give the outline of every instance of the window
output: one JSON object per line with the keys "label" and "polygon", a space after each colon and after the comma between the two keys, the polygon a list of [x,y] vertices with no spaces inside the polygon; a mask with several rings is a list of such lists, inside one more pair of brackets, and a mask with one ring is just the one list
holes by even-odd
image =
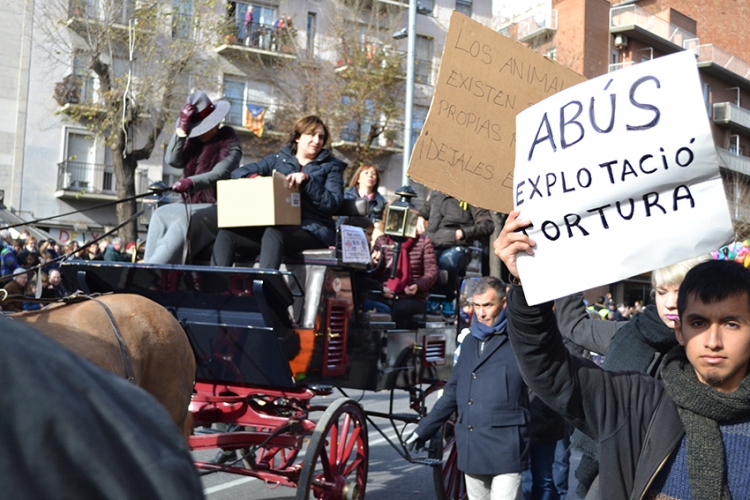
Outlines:
{"label": "window", "polygon": [[[360,142],[364,143],[368,140],[371,126],[380,122],[375,109],[375,104],[370,100],[366,100],[364,104],[365,106],[365,112],[360,116],[361,126],[358,131],[358,123],[356,118],[352,118],[342,129],[341,137],[343,141]],[[351,106],[349,115],[354,114],[355,108],[359,107],[360,102],[354,100],[347,96],[342,96],[342,102],[345,107]]]}
{"label": "window", "polygon": [[89,68],[89,57],[83,53],[79,52],[74,55],[73,68],[74,82],[70,102],[73,104],[93,103],[99,100],[99,83],[98,78],[94,72]]}
{"label": "window", "polygon": [[[114,193],[115,189],[114,173],[111,166],[111,157],[107,157],[108,149],[96,141],[95,137],[82,130],[69,129],[65,130],[65,155],[64,160],[60,165],[58,180],[58,190],[82,191],[92,193]],[[106,163],[107,158],[110,162]],[[101,163],[104,159],[105,163]]]}
{"label": "window", "polygon": [[619,63],[619,57],[620,53],[619,49],[612,49],[611,55],[611,59],[610,63],[614,65]]}
{"label": "window", "polygon": [[430,85],[431,83],[433,52],[433,39],[425,36],[417,35],[416,43],[415,62],[415,82]]}
{"label": "window", "polygon": [[740,144],[740,135],[730,135],[729,140],[728,151],[732,154],[739,156],[743,156],[743,148]]}
{"label": "window", "polygon": [[414,147],[423,127],[428,113],[429,107],[417,105],[413,107],[412,116],[412,148]]}
{"label": "window", "polygon": [[711,110],[711,86],[707,83],[703,83],[703,97],[707,113],[709,117],[712,115]]}
{"label": "window", "polygon": [[307,47],[307,55],[312,58],[314,55],[314,44],[315,40],[317,19],[316,18],[316,13],[312,12],[308,12],[307,17],[306,29]]}
{"label": "window", "polygon": [[455,6],[455,10],[456,10],[465,15],[471,17],[472,15],[472,0],[456,0]]}
{"label": "window", "polygon": [[273,128],[272,120],[274,115],[278,110],[273,101],[273,93],[271,85],[262,82],[254,81],[247,81],[243,79],[224,76],[224,95],[223,99],[230,103],[230,111],[225,120],[229,124],[234,126],[243,127],[247,106],[248,104],[256,106],[260,106],[264,108],[265,127],[269,129]]}
{"label": "window", "polygon": [[193,0],[173,0],[172,19],[172,38],[188,39],[192,38],[192,32]]}
{"label": "window", "polygon": [[236,2],[233,9],[230,10],[230,15],[234,17],[234,21],[237,27],[238,42],[248,46],[257,47],[269,51],[272,47],[273,26],[277,18],[275,8],[254,3],[250,3]]}

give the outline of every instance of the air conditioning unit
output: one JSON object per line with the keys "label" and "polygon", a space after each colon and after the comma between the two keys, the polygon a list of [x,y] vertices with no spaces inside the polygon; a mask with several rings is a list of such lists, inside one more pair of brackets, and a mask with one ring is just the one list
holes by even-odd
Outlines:
{"label": "air conditioning unit", "polygon": [[628,40],[626,36],[619,34],[615,36],[614,43],[615,47],[620,48],[626,47],[628,44]]}

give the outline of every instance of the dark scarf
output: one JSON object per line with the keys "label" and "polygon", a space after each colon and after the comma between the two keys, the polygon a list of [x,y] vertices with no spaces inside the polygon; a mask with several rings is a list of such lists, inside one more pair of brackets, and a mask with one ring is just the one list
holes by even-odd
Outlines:
{"label": "dark scarf", "polygon": [[[204,144],[195,138],[186,141],[182,154],[185,166],[184,173],[185,178],[210,172],[216,164],[223,160],[229,152],[229,145],[233,142],[239,142],[238,136],[232,127],[225,126],[220,128],[210,142]],[[188,203],[216,203],[216,189],[214,185],[209,188],[191,193],[188,198]]]}
{"label": "dark scarf", "polygon": [[678,344],[676,340],[674,330],[666,326],[654,305],[649,305],[642,314],[635,316],[624,326],[618,330],[609,347],[602,367],[609,371],[624,371],[635,370],[655,376],[655,369],[652,373],[648,373],[657,356],[660,358]]}
{"label": "dark scarf", "polygon": [[699,381],[692,366],[689,362],[682,347],[676,347],[665,356],[661,369],[661,375],[668,394],[674,400],[686,431],[687,441],[687,461],[689,482],[693,499],[698,500],[714,499],[731,500],[725,475],[726,471],[724,448],[719,425],[750,418],[750,377],[745,377],[736,391],[731,393],[720,392]]}
{"label": "dark scarf", "polygon": [[483,342],[487,340],[492,334],[504,332],[507,324],[506,311],[504,308],[492,326],[483,325],[475,316],[472,321],[470,329],[472,336]]}

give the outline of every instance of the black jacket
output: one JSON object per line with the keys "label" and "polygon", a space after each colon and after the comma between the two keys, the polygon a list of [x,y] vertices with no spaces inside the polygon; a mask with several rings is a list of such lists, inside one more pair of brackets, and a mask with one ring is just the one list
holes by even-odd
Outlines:
{"label": "black jacket", "polygon": [[346,167],[345,163],[333,157],[330,151],[326,149],[321,150],[316,159],[301,168],[296,158],[288,146],[284,146],[278,153],[266,156],[257,162],[245,165],[232,172],[232,178],[242,178],[257,174],[264,176],[271,176],[274,170],[286,175],[300,171],[308,175],[308,179],[302,183],[300,188],[301,208],[301,227],[314,235],[323,243],[329,246],[335,245],[335,224],[331,216],[341,207],[343,199],[343,173]]}
{"label": "black jacket", "polygon": [[[472,241],[491,235],[494,229],[494,223],[488,210],[468,205],[466,209],[462,208],[458,200],[437,191],[432,191],[427,201],[418,214],[430,222],[426,232],[436,248],[444,248],[456,246],[469,246]],[[460,228],[465,236],[460,240],[456,240],[455,233]]]}
{"label": "black jacket", "polygon": [[124,378],[105,371],[24,324],[0,317],[0,443],[0,497],[17,500],[73,499],[125,499],[196,500],[204,498],[201,482],[184,439],[163,406],[150,395]]}
{"label": "black jacket", "polygon": [[679,444],[685,432],[676,407],[660,381],[639,372],[606,372],[590,361],[570,355],[564,346],[550,302],[536,306],[528,306],[522,288],[513,285],[508,295],[507,306],[509,336],[525,381],[549,406],[599,444],[600,479],[601,491],[605,498],[615,500],[640,499],[667,458]]}
{"label": "black jacket", "polygon": [[527,467],[530,445],[528,394],[506,334],[494,334],[486,341],[481,358],[478,349],[481,342],[471,335],[467,336],[463,342],[458,360],[445,387],[443,395],[429,414],[420,422],[417,432],[420,437],[426,440],[433,436],[454,411],[458,412],[455,433],[459,470],[472,474],[494,475],[521,472]]}
{"label": "black jacket", "polygon": [[[384,197],[378,193],[376,191],[373,199],[368,200],[368,210],[367,217],[369,218],[374,222],[378,222],[383,220],[385,207],[386,207],[387,203]],[[352,186],[345,190],[344,195],[344,199],[353,199],[355,200],[360,198],[357,186]]]}

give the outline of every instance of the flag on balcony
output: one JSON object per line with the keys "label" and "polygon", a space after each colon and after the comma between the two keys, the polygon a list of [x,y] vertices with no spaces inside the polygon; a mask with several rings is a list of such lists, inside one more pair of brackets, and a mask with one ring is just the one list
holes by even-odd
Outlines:
{"label": "flag on balcony", "polygon": [[259,137],[262,137],[265,124],[265,109],[261,106],[250,104],[246,104],[246,109],[243,126],[251,131]]}

